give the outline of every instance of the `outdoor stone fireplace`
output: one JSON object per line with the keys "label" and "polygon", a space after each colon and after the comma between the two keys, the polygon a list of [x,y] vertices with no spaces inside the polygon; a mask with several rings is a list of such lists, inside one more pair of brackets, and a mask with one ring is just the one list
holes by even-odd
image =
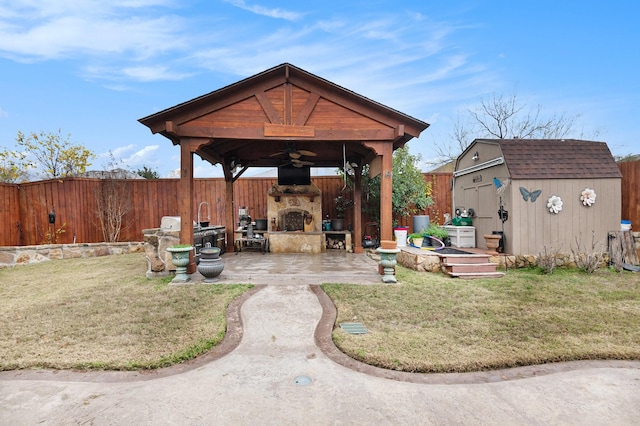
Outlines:
{"label": "outdoor stone fireplace", "polygon": [[269,233],[269,241],[270,251],[276,253],[321,253],[323,244],[323,238],[321,230],[322,220],[322,213],[321,192],[314,184],[309,185],[274,185],[268,192],[267,213],[270,224]]}

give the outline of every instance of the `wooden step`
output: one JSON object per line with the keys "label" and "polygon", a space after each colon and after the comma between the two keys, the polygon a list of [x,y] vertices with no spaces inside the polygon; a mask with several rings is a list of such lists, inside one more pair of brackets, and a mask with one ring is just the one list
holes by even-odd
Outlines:
{"label": "wooden step", "polygon": [[469,254],[461,255],[441,255],[443,259],[442,262],[446,264],[478,264],[489,263],[490,256],[485,254]]}
{"label": "wooden step", "polygon": [[506,274],[503,272],[480,272],[478,273],[470,272],[468,273],[447,273],[453,278],[468,279],[491,278],[501,278]]}
{"label": "wooden step", "polygon": [[496,272],[497,268],[499,265],[495,263],[456,263],[454,264],[448,263],[444,265],[448,273],[485,273]]}

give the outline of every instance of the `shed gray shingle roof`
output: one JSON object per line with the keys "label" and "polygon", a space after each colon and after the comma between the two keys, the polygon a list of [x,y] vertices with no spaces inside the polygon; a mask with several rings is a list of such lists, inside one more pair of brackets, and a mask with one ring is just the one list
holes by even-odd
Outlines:
{"label": "shed gray shingle roof", "polygon": [[566,139],[489,139],[483,139],[478,141],[497,142],[500,146],[512,179],[559,179],[568,178],[572,179],[587,178],[622,178],[621,173],[606,143],[581,140]]}

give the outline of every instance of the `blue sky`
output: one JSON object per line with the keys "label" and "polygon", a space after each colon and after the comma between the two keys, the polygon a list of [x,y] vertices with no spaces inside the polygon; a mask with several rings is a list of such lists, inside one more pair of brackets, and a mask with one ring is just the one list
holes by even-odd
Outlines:
{"label": "blue sky", "polygon": [[[435,144],[449,141],[453,124],[466,110],[494,94],[517,95],[519,102],[533,108],[541,104],[544,114],[580,115],[572,137],[606,141],[614,155],[640,154],[640,50],[639,1],[512,1],[493,0],[427,1],[371,0],[365,1],[165,0],[0,0],[0,147],[13,148],[17,132],[61,132],[100,155],[90,169],[102,169],[109,161],[109,151],[132,171],[147,165],[165,177],[179,166],[179,150],[161,135],[154,135],[136,120],[286,62],[431,124],[421,137],[409,142],[410,151],[428,161],[436,156]],[[221,171],[196,158],[196,177],[219,176]]]}

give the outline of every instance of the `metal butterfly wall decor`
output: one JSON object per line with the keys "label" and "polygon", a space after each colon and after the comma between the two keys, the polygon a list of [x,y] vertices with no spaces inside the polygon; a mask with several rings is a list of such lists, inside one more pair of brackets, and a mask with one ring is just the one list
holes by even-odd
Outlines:
{"label": "metal butterfly wall decor", "polygon": [[529,201],[530,198],[531,202],[535,202],[539,196],[540,196],[542,191],[538,189],[530,192],[525,188],[524,187],[520,187],[519,189],[521,193],[524,200],[525,201]]}

